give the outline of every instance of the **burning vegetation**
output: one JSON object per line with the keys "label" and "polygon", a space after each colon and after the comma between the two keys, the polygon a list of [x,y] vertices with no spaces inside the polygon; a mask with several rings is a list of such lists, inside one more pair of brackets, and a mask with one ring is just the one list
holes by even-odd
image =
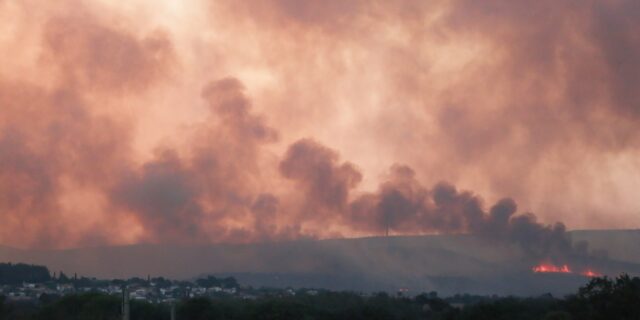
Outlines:
{"label": "burning vegetation", "polygon": [[[565,264],[561,265],[556,265],[548,263],[542,263],[531,268],[534,273],[557,273],[576,274],[569,265]],[[583,271],[578,273],[581,275],[587,277],[598,277],[602,276],[602,274],[589,268],[588,268]]]}
{"label": "burning vegetation", "polygon": [[538,273],[572,273],[572,272],[568,265],[565,264],[561,266],[557,266],[552,264],[542,264],[535,266],[532,268],[533,272]]}

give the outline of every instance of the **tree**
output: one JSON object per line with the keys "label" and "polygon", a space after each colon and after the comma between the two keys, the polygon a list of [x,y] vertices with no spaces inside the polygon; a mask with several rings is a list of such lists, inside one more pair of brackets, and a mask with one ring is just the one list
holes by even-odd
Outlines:
{"label": "tree", "polygon": [[577,294],[567,299],[567,307],[576,319],[595,320],[615,319],[622,320],[640,319],[640,278],[636,277],[632,278],[625,274],[613,279],[606,277],[594,278],[585,286],[580,288]]}
{"label": "tree", "polygon": [[59,274],[58,281],[63,283],[67,283],[71,281],[70,280],[66,275],[65,273],[61,271]]}
{"label": "tree", "polygon": [[8,263],[0,263],[0,284],[13,285],[25,282],[32,283],[40,283],[48,281],[51,279],[49,271],[45,266],[29,265],[21,263],[16,264]]}

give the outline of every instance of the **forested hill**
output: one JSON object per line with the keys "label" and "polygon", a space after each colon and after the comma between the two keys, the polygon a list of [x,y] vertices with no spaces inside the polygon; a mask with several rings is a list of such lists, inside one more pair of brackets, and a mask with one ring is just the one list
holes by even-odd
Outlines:
{"label": "forested hill", "polygon": [[6,285],[19,284],[24,282],[31,283],[38,283],[50,280],[51,278],[48,268],[44,266],[24,264],[22,263],[15,264],[9,263],[0,263],[0,285]]}
{"label": "forested hill", "polygon": [[[442,294],[464,293],[533,296],[548,293],[560,296],[571,293],[586,280],[580,275],[537,274],[530,271],[533,265],[543,261],[528,261],[517,246],[486,241],[470,235],[419,235],[321,240],[306,240],[236,244],[184,245],[160,244],[141,244],[124,246],[83,248],[60,250],[14,249],[0,246],[0,261],[29,263],[48,266],[51,271],[108,279],[152,276],[174,279],[190,279],[201,275],[232,276],[244,285],[300,288],[309,287],[337,290],[353,290],[367,292],[385,291],[394,292],[400,288],[418,292],[435,290]],[[622,272],[635,276],[640,276],[640,230],[589,230],[568,232],[575,242],[586,241],[591,250],[607,251],[609,259],[594,261],[590,264],[596,271],[614,276]]]}

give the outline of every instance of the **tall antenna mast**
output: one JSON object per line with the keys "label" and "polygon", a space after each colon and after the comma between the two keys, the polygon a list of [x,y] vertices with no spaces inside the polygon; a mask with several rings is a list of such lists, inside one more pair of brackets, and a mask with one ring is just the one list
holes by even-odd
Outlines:
{"label": "tall antenna mast", "polygon": [[122,314],[123,320],[130,320],[130,314],[129,293],[128,289],[126,285],[122,285]]}

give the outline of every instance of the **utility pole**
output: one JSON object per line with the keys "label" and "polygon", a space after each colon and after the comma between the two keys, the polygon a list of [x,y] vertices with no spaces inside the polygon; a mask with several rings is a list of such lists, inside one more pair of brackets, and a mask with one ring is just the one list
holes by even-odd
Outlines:
{"label": "utility pole", "polygon": [[171,302],[170,311],[170,319],[172,320],[176,320],[176,305],[175,301],[173,301]]}
{"label": "utility pole", "polygon": [[129,293],[128,289],[126,285],[122,285],[122,314],[123,320],[130,320],[130,310],[129,297]]}

